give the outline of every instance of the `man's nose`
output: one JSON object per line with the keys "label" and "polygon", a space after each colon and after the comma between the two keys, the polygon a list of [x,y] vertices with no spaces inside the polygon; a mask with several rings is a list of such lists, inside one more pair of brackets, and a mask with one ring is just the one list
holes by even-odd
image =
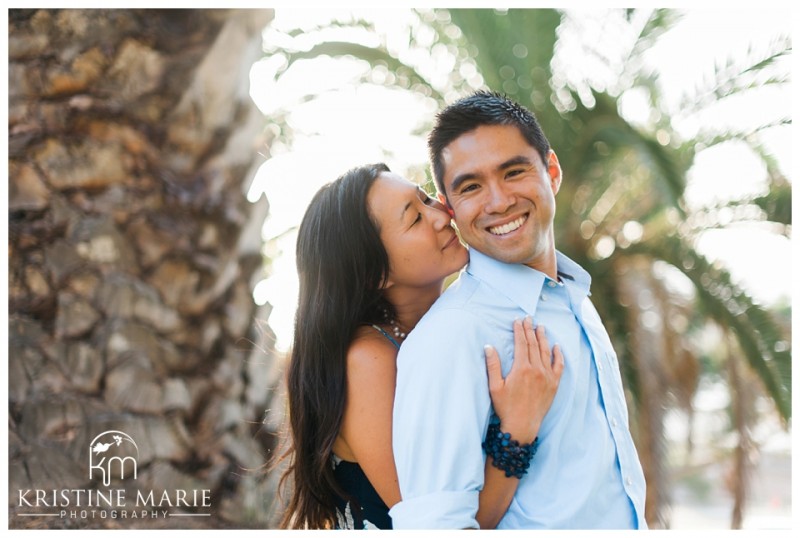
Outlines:
{"label": "man's nose", "polygon": [[485,205],[485,211],[488,213],[503,213],[509,209],[514,203],[514,196],[501,184],[488,184],[486,190],[488,195]]}

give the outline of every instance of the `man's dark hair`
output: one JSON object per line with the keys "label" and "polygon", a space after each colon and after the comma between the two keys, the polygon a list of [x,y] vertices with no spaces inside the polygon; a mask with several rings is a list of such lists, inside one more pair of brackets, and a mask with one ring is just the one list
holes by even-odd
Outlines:
{"label": "man's dark hair", "polygon": [[461,136],[483,125],[507,125],[517,127],[530,146],[537,150],[545,166],[550,148],[549,143],[533,113],[525,107],[501,94],[487,91],[478,91],[451,104],[441,111],[437,116],[435,125],[428,138],[429,155],[435,182],[440,193],[445,195],[444,180],[444,166],[442,162],[442,152],[448,145]]}

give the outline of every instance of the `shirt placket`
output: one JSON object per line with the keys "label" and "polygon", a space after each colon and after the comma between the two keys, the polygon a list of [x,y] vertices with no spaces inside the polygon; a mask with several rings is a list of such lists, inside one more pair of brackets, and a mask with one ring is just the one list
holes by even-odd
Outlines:
{"label": "shirt placket", "polygon": [[596,371],[606,417],[613,439],[619,463],[624,490],[630,499],[636,513],[637,520],[642,522],[643,516],[636,501],[643,493],[636,490],[634,477],[639,474],[638,458],[630,444],[630,437],[627,431],[627,413],[624,404],[624,394],[617,395],[620,389],[615,387],[619,373],[619,367],[613,352],[604,345],[597,342],[597,338],[593,334],[597,328],[592,326],[587,327],[587,322],[583,319],[582,308],[574,308],[588,338]]}

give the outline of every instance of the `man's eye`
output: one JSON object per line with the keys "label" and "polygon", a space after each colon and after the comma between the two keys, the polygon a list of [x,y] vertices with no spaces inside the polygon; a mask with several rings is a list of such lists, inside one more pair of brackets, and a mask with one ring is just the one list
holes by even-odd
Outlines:
{"label": "man's eye", "polygon": [[413,220],[412,226],[422,220],[422,216],[421,212],[418,212],[417,216],[414,221]]}
{"label": "man's eye", "polygon": [[509,177],[513,177],[521,174],[525,171],[522,169],[512,169],[507,172],[506,176]]}
{"label": "man's eye", "polygon": [[460,192],[462,194],[470,192],[475,190],[478,188],[477,184],[471,184],[462,188]]}

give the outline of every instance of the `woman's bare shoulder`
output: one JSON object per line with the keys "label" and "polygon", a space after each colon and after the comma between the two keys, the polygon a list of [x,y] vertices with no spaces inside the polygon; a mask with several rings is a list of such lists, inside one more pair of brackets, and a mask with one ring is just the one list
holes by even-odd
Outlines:
{"label": "woman's bare shoulder", "polygon": [[376,329],[371,326],[361,326],[356,332],[347,354],[348,369],[354,368],[365,369],[378,369],[382,370],[388,367],[394,372],[397,353],[395,345]]}

